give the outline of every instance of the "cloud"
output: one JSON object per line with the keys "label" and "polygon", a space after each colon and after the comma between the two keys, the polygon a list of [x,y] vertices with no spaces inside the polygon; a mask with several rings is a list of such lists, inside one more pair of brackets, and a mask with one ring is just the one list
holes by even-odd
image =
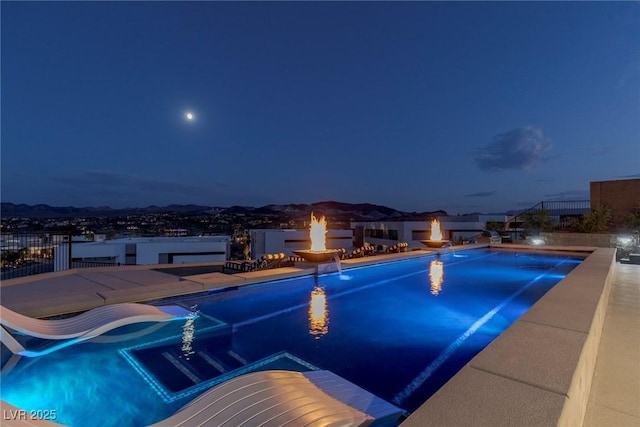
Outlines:
{"label": "cloud", "polygon": [[550,139],[545,137],[540,129],[529,127],[524,127],[494,136],[492,142],[475,150],[473,155],[479,169],[488,171],[515,170],[532,170],[542,163],[548,160],[544,155],[552,146]]}
{"label": "cloud", "polygon": [[463,196],[466,197],[488,197],[493,195],[497,193],[496,189],[491,191],[483,192],[472,193]]}
{"label": "cloud", "polygon": [[631,175],[617,176],[620,178],[640,178],[640,173]]}
{"label": "cloud", "polygon": [[556,200],[588,200],[590,197],[590,192],[583,190],[568,190],[570,191],[559,192],[561,193],[545,194],[544,197],[546,198]]}

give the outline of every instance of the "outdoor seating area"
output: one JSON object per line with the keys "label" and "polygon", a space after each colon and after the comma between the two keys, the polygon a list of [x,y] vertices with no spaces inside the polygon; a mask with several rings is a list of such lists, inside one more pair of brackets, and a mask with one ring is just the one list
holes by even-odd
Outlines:
{"label": "outdoor seating area", "polygon": [[286,254],[282,253],[269,253],[271,254],[266,254],[256,260],[250,260],[228,261],[225,263],[223,271],[227,272],[228,269],[232,272],[248,272],[269,269],[283,266],[283,263],[287,258]]}

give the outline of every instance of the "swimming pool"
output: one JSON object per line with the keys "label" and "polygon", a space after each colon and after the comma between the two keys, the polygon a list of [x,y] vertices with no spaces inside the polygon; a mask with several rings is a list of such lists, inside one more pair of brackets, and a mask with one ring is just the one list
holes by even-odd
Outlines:
{"label": "swimming pool", "polygon": [[470,250],[463,253],[423,257],[346,270],[343,274],[314,275],[179,300],[186,307],[196,306],[201,315],[185,322],[130,326],[93,340],[31,359],[24,358],[4,369],[1,394],[4,400],[26,410],[55,410],[58,422],[71,425],[145,425],[167,417],[209,387],[240,373],[261,369],[327,369],[410,412],[422,403],[474,356],[493,340],[582,260],[576,257],[481,250]]}

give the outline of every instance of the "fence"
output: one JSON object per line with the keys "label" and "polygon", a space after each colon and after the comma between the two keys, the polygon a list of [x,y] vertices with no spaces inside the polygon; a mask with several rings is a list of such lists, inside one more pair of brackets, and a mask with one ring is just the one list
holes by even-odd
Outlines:
{"label": "fence", "polygon": [[74,260],[72,254],[73,237],[71,234],[27,232],[19,233],[3,233],[0,237],[0,268],[1,272],[0,279],[5,280],[24,276],[77,268],[116,266],[120,264],[111,262],[93,262]]}
{"label": "fence", "polygon": [[576,201],[543,201],[529,208],[514,215],[505,222],[507,231],[515,236],[524,229],[526,219],[539,214],[545,215],[555,220],[554,229],[562,231],[569,229],[572,224],[572,218],[578,218],[591,211],[590,200],[578,200]]}
{"label": "fence", "polygon": [[1,278],[6,279],[41,273],[50,272],[55,270],[55,263],[54,254],[56,246],[65,240],[69,240],[70,236],[53,235],[46,233],[13,233],[7,234],[3,233],[0,238],[0,262]]}

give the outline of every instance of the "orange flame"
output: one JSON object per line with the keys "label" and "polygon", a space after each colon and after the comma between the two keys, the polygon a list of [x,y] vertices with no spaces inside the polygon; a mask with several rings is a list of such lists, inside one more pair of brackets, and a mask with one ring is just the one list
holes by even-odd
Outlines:
{"label": "orange flame", "polygon": [[431,223],[431,240],[435,240],[437,241],[442,240],[442,235],[439,222],[437,219],[433,219]]}
{"label": "orange flame", "polygon": [[326,246],[325,239],[327,222],[323,215],[318,222],[317,218],[311,212],[310,236],[311,242],[311,251],[326,251]]}
{"label": "orange flame", "polygon": [[317,286],[312,290],[309,305],[308,316],[309,314],[309,333],[317,339],[328,333],[328,311],[326,298],[326,294],[323,288]]}
{"label": "orange flame", "polygon": [[444,277],[443,264],[440,260],[431,260],[429,274],[431,285],[431,294],[436,296],[440,293],[443,280]]}

